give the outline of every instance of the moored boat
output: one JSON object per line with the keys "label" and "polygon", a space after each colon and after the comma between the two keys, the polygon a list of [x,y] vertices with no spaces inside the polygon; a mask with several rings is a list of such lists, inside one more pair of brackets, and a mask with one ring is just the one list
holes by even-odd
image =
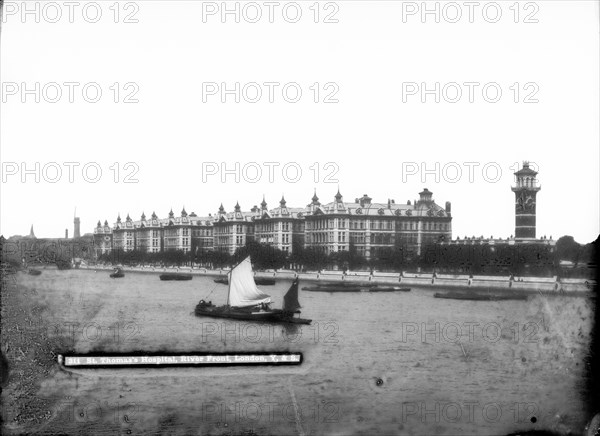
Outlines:
{"label": "moored boat", "polygon": [[452,299],[461,300],[486,301],[520,300],[527,300],[527,295],[521,294],[509,293],[511,294],[488,294],[473,292],[459,292],[451,291],[444,293],[435,293],[434,298]]}
{"label": "moored boat", "polygon": [[314,292],[362,292],[361,287],[357,286],[348,286],[330,285],[328,286],[308,286],[301,289]]}
{"label": "moored boat", "polygon": [[313,286],[320,287],[346,287],[357,288],[355,287],[364,288],[370,288],[375,287],[378,285],[372,282],[358,281],[325,281],[323,282],[318,282]]}
{"label": "moored boat", "polygon": [[178,273],[167,273],[163,274],[159,275],[160,280],[165,281],[177,281],[188,280],[192,280],[192,274]]}
{"label": "moored boat", "polygon": [[[276,280],[271,278],[267,278],[255,277],[254,280],[256,285],[275,285],[276,281]],[[226,277],[222,277],[220,278],[214,279],[215,284],[216,283],[228,285],[229,281]]]}
{"label": "moored boat", "polygon": [[369,292],[407,292],[411,291],[411,288],[407,287],[391,286],[376,286],[371,288],[370,287]]}
{"label": "moored boat", "polygon": [[254,280],[257,285],[264,285],[262,286],[269,285],[274,285],[276,284],[276,280],[272,278],[256,277],[255,276]]}
{"label": "moored boat", "polygon": [[282,309],[273,309],[269,307],[271,300],[270,296],[262,292],[256,285],[252,272],[250,257],[248,257],[229,272],[229,287],[227,304],[222,306],[216,306],[209,302],[201,300],[196,306],[194,315],[218,318],[224,318],[253,321],[298,324],[310,324],[312,320],[293,316],[300,313],[300,305],[298,299],[298,279],[295,279],[285,295]]}
{"label": "moored boat", "polygon": [[28,270],[28,274],[31,275],[36,276],[41,275],[42,271],[35,269],[31,268]]}

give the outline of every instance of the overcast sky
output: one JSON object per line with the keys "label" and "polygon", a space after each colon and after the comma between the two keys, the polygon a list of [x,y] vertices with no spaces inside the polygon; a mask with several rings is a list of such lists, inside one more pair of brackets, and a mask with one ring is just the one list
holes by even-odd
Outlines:
{"label": "overcast sky", "polygon": [[[464,3],[426,2],[433,13],[422,15],[422,2],[367,1],[248,3],[227,2],[229,8],[240,11],[221,16],[221,2],[138,1],[134,2],[80,2],[71,9],[63,2],[27,2],[31,13],[23,14],[23,2],[5,2],[1,39],[1,143],[2,179],[0,232],[6,236],[28,233],[32,223],[38,237],[62,237],[66,227],[72,236],[74,208],[81,219],[82,233],[92,232],[98,220],[114,222],[118,213],[137,219],[144,212],[165,217],[170,210],[214,214],[221,203],[230,212],[238,200],[245,211],[265,198],[275,208],[284,193],[288,206],[306,206],[316,189],[322,203],[332,201],[339,186],[346,202],[367,193],[377,202],[414,200],[425,186],[439,205],[452,201],[453,236],[478,235],[507,237],[514,233],[513,173],[524,159],[535,163],[542,188],[537,197],[537,236],[569,234],[585,244],[599,235],[599,32],[598,1],[481,2],[471,10]],[[222,181],[222,164],[232,171]]]}

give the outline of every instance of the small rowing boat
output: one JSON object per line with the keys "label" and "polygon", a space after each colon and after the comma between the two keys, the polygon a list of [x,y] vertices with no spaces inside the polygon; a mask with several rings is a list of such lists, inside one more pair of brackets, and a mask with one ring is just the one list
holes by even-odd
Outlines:
{"label": "small rowing boat", "polygon": [[123,278],[125,274],[124,274],[122,269],[119,267],[117,267],[113,270],[115,271],[108,276],[111,278]]}

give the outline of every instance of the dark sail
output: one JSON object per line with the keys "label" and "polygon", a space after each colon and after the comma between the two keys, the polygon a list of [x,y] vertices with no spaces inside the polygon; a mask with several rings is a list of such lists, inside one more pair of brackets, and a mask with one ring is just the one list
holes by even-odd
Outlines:
{"label": "dark sail", "polygon": [[283,310],[289,312],[294,312],[301,308],[300,304],[298,300],[298,279],[295,279],[291,286],[285,295],[284,298]]}

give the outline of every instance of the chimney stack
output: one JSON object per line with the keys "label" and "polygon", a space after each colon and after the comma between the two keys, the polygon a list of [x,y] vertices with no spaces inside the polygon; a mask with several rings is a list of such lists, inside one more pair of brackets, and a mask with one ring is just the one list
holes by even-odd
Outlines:
{"label": "chimney stack", "polygon": [[75,217],[74,220],[74,233],[73,237],[75,238],[79,238],[80,236],[80,219],[79,217]]}

